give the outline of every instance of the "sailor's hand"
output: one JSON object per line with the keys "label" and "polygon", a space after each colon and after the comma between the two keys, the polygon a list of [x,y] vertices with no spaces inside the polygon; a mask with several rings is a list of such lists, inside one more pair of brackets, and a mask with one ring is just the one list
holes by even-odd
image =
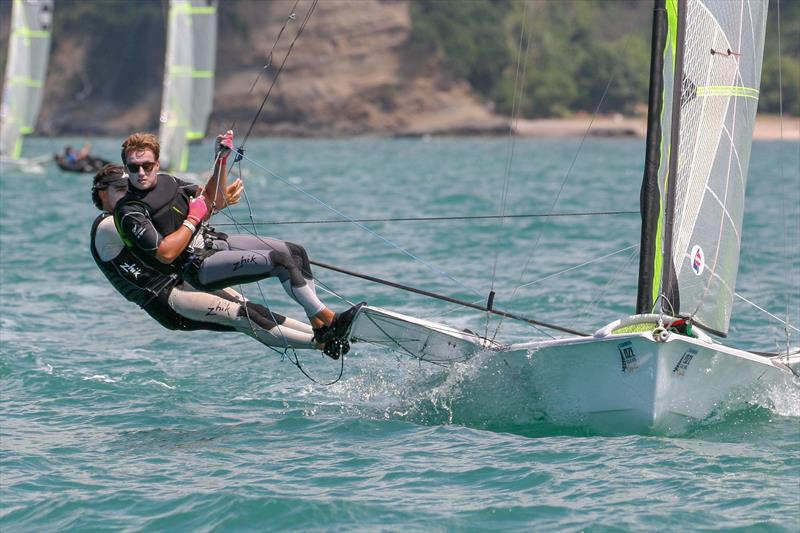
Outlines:
{"label": "sailor's hand", "polygon": [[237,204],[240,200],[244,187],[241,179],[236,179],[235,181],[226,187],[225,194],[225,199],[226,205],[232,205]]}
{"label": "sailor's hand", "polygon": [[195,198],[192,198],[189,202],[187,219],[188,219],[196,225],[200,223],[206,216],[208,212],[208,208],[205,197],[200,195]]}
{"label": "sailor's hand", "polygon": [[227,163],[227,159],[233,148],[233,130],[229,130],[224,134],[217,136],[215,144],[215,158],[220,159],[223,163]]}

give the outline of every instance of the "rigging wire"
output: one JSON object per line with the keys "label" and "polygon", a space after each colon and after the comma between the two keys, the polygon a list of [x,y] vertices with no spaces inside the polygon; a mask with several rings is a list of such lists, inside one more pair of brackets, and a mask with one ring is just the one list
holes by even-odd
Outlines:
{"label": "rigging wire", "polygon": [[586,310],[592,307],[596,306],[596,304],[611,288],[617,284],[623,272],[625,272],[633,261],[637,256],[638,249],[640,245],[638,244],[632,247],[629,247],[621,251],[627,250],[632,248],[636,248],[628,257],[627,261],[619,267],[612,277],[608,280],[602,289],[593,297],[591,301],[584,305],[580,312],[576,314],[575,319],[571,322],[570,327],[574,327],[578,320],[587,315]]}
{"label": "rigging wire", "polygon": [[[317,4],[318,0],[314,0],[287,51],[255,115],[241,144],[237,150],[232,167],[238,163],[239,178],[241,179],[241,160],[244,154],[244,147],[276,83],[297,40],[310,19]],[[344,357],[340,356],[341,362],[339,374],[334,380],[328,383],[320,382],[306,372],[302,366],[296,350],[288,344],[286,337],[282,335],[284,343],[283,353],[274,347],[268,346],[272,350],[282,354],[282,359],[286,358],[300,370],[308,379],[317,384],[324,385],[331,385],[339,381],[343,375],[344,365]],[[296,19],[295,9],[300,1],[296,0],[288,17],[280,31],[270,51],[267,62],[259,73],[250,89],[251,94],[261,76],[262,72],[268,70],[272,63],[273,52],[289,22]],[[252,208],[246,190],[243,190],[248,210],[249,218],[253,228],[252,234],[264,242],[257,233],[256,224],[253,217]],[[276,325],[280,334],[280,326],[269,305],[261,284],[257,280],[256,285],[273,321]],[[245,304],[244,306],[245,312],[254,335],[258,338],[256,333],[255,325]],[[229,213],[224,214],[232,220],[235,226],[243,228],[250,232],[245,226],[241,224]],[[217,191],[219,191],[219,181],[217,181]]]}
{"label": "rigging wire", "polygon": [[[613,211],[579,212],[517,214],[513,215],[488,215],[454,216],[408,217],[384,218],[355,218],[351,220],[334,219],[326,220],[298,220],[276,221],[252,221],[251,225],[288,225],[333,224],[359,222],[365,223],[374,222],[396,222],[439,221],[473,220],[512,219],[535,218],[547,218],[581,216],[607,216],[640,214],[640,210],[619,210]],[[235,225],[235,223],[222,223],[215,226],[226,226]]]}
{"label": "rigging wire", "polygon": [[800,333],[800,329],[792,325],[786,320],[784,320],[748,299],[737,292],[733,292],[735,296],[758,310],[774,319],[783,325],[785,329],[791,329],[795,331]]}
{"label": "rigging wire", "polygon": [[258,110],[253,118],[247,131],[239,148],[239,155],[243,153],[244,147],[250,136],[255,125],[258,120],[271,93],[285,65],[288,58],[291,53],[296,42],[302,33],[311,17],[317,5],[318,0],[313,0],[312,4],[309,8],[290,45],[264,97]]}
{"label": "rigging wire", "polygon": [[274,51],[284,32],[289,23],[296,20],[296,9],[300,0],[295,0],[295,2],[291,9],[288,17],[278,34],[269,52],[266,62],[254,80],[248,92],[248,95],[252,94],[263,73],[268,70],[272,65]]}
{"label": "rigging wire", "polygon": [[[510,187],[512,165],[515,147],[515,130],[518,125],[522,96],[524,92],[524,87],[528,62],[522,58],[527,58],[530,47],[531,39],[528,37],[524,57],[522,51],[527,21],[527,10],[528,4],[527,0],[523,4],[523,12],[517,54],[517,62],[515,70],[514,89],[512,97],[512,111],[508,130],[509,142],[508,154],[505,167],[500,206],[500,225],[499,232],[502,232],[505,221],[508,195]],[[500,252],[501,240],[498,238],[495,250],[491,278],[490,293],[494,292],[497,268]],[[488,338],[489,315],[487,315],[485,334]],[[520,68],[522,64],[522,75],[520,78]]]}
{"label": "rigging wire", "polygon": [[593,263],[613,256],[632,249],[638,249],[641,244],[634,244],[596,258],[575,266],[567,268],[557,272],[519,286],[519,288],[527,287],[547,280],[558,276],[568,272],[576,270]]}
{"label": "rigging wire", "polygon": [[[273,346],[265,345],[270,349],[281,355],[281,360],[287,360],[299,369],[302,374],[315,384],[326,386],[333,385],[341,379],[344,369],[344,357],[340,355],[340,367],[339,372],[336,378],[329,382],[322,382],[310,375],[303,367],[296,349],[288,344],[286,336],[282,334],[281,329],[282,327],[273,312],[259,280],[255,282],[262,300],[270,314],[270,317],[275,324],[278,333],[283,339],[284,347],[282,351]],[[259,239],[262,243],[267,244],[258,234],[255,225],[252,231],[243,224],[237,221],[227,208],[222,214],[232,220],[237,229],[242,229]],[[256,326],[253,320],[250,316],[249,310],[245,304],[244,309],[251,329],[257,340]],[[252,221],[252,208],[245,188],[243,191],[250,218]],[[244,297],[244,288],[240,284],[239,288]],[[239,174],[241,177],[241,164],[238,162]]]}
{"label": "rigging wire", "polygon": [[[567,181],[571,175],[572,171],[588,135],[603,103],[614,78],[614,74],[612,73],[605,87],[599,102],[595,109],[587,128],[582,137],[575,154],[561,183],[558,191],[550,208],[549,212],[553,212],[559,200]],[[518,283],[509,299],[510,304],[519,292],[519,284],[522,280],[529,266],[542,237],[542,233],[540,230],[532,247],[527,259],[519,276]],[[493,335],[492,339],[495,339],[498,334],[503,323],[503,319],[500,319]]]}
{"label": "rigging wire", "polygon": [[432,271],[449,279],[462,288],[481,296],[485,294],[457,279],[450,274],[429,263],[401,246],[385,237],[345,214],[316,196],[306,191],[252,159],[241,153],[242,159],[246,160],[256,167],[267,173],[271,176],[311,199],[323,207],[352,223],[361,229],[369,233],[414,260],[422,264]]}
{"label": "rigging wire", "polygon": [[[790,265],[785,270],[787,288],[791,287],[791,267],[789,237],[787,206],[787,195],[785,189],[784,158],[779,156],[779,163],[781,182],[783,191],[781,204],[782,210],[783,226],[784,250],[786,250],[786,261]],[[781,150],[783,152],[784,140],[784,132],[783,128],[784,124],[783,102],[781,30],[781,13],[780,8],[781,4],[780,0],[777,0],[777,7],[778,80],[779,98],[779,106]],[[787,290],[785,296],[786,306],[784,326],[784,331],[786,346],[786,353],[788,358],[790,343],[790,335],[788,327],[790,320],[790,290]]]}

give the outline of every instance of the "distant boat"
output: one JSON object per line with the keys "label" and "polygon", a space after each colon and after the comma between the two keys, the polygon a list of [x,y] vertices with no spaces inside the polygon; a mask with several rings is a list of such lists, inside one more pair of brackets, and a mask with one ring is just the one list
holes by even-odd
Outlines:
{"label": "distant boat", "polygon": [[217,0],[170,0],[169,17],[167,28],[167,46],[159,134],[161,149],[160,159],[162,168],[175,171],[186,171],[188,164],[188,146],[190,142],[202,140],[205,136],[213,102],[214,77],[217,41]]}
{"label": "distant boat", "polygon": [[53,16],[53,0],[13,0],[12,9],[12,17],[8,53],[0,114],[0,160],[5,163],[9,162],[24,165],[34,160],[22,160],[24,136],[34,132],[41,105],[50,51],[51,31]]}
{"label": "distant boat", "polygon": [[99,171],[104,165],[111,164],[108,160],[89,154],[90,144],[86,144],[81,150],[77,152],[71,147],[66,147],[62,154],[54,154],[53,158],[59,168],[62,170],[70,172],[89,173]]}

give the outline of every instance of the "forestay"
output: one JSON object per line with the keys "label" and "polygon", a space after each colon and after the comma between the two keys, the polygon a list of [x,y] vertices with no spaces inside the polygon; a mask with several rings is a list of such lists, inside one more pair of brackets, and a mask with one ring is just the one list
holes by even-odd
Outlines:
{"label": "forestay", "polygon": [[19,159],[22,155],[22,136],[33,133],[41,106],[50,48],[53,0],[13,0],[12,17],[2,102],[0,109],[0,155],[13,159]]}
{"label": "forestay", "polygon": [[161,160],[164,167],[172,170],[185,171],[188,165],[188,141],[203,139],[205,135],[209,116],[212,108],[217,34],[217,0],[170,0],[167,47],[160,121]]}
{"label": "forestay", "polygon": [[351,343],[365,342],[379,345],[424,361],[439,364],[447,364],[466,361],[483,350],[503,350],[504,345],[483,338],[469,331],[461,331],[448,326],[412,317],[371,306],[363,306],[355,318],[349,335]]}
{"label": "forestay", "polygon": [[663,263],[659,257],[662,248],[656,245],[656,279],[653,286],[662,296],[661,308],[668,313],[691,318],[708,329],[722,335],[728,331],[739,258],[745,189],[758,99],[767,10],[767,0],[666,0],[668,34],[663,53],[663,102],[659,170],[662,220],[655,238],[663,241]]}

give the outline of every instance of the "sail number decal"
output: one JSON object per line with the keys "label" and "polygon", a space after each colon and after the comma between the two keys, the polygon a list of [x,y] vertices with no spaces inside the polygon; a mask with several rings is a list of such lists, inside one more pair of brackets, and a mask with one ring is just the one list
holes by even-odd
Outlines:
{"label": "sail number decal", "polygon": [[700,276],[703,272],[705,268],[704,252],[700,245],[695,245],[692,249],[690,255],[691,267],[696,276]]}
{"label": "sail number decal", "polygon": [[685,352],[678,362],[673,370],[673,373],[679,376],[683,376],[686,370],[694,357],[698,353],[696,349],[691,349]]}
{"label": "sail number decal", "polygon": [[633,349],[631,341],[626,341],[619,344],[618,348],[621,358],[622,372],[632,372],[639,367],[636,354]]}

